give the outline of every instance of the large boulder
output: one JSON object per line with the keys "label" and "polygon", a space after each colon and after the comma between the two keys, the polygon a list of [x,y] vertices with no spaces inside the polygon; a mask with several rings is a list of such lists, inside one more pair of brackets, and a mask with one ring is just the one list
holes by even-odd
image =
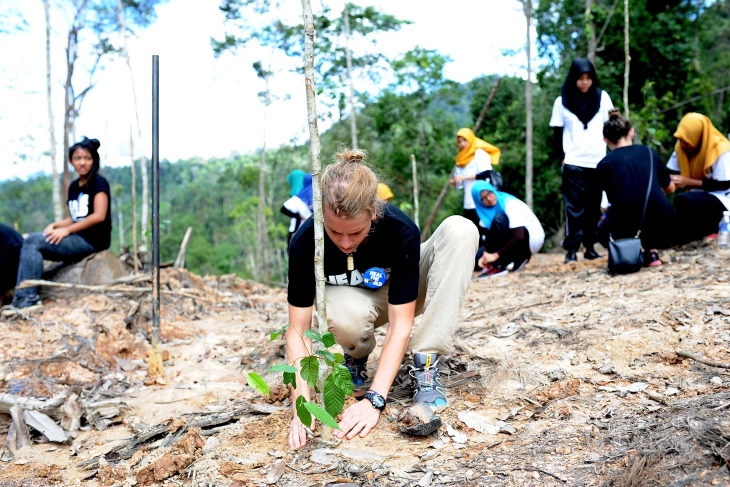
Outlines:
{"label": "large boulder", "polygon": [[122,264],[116,256],[107,250],[105,250],[91,255],[76,263],[69,265],[56,266],[44,273],[44,278],[57,282],[90,285],[96,285],[107,284],[126,275],[125,269]]}

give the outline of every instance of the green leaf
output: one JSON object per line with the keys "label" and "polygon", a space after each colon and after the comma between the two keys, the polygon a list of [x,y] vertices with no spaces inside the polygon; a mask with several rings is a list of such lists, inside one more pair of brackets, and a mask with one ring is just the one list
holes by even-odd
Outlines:
{"label": "green leaf", "polygon": [[311,329],[307,330],[304,334],[304,336],[311,339],[312,340],[321,342],[322,340],[322,335],[321,335],[317,332]]}
{"label": "green leaf", "polygon": [[306,404],[308,404],[303,396],[299,396],[295,403],[297,415],[302,423],[303,424],[311,429],[312,424],[312,420],[311,415],[309,411],[306,407]]}
{"label": "green leaf", "polygon": [[283,384],[286,385],[290,385],[294,388],[296,389],[296,373],[283,372]]}
{"label": "green leaf", "polygon": [[322,334],[321,340],[325,347],[332,347],[335,343],[335,338],[333,334],[329,332],[323,335]]}
{"label": "green leaf", "polygon": [[296,374],[297,370],[296,367],[286,363],[281,363],[283,364],[276,364],[271,366],[268,370],[268,372],[285,372],[292,373]]}
{"label": "green leaf", "polygon": [[319,367],[319,361],[317,357],[313,356],[309,356],[302,359],[300,363],[300,371],[302,379],[306,381],[311,387],[316,387],[318,377]]}
{"label": "green leaf", "polygon": [[345,394],[337,385],[332,374],[330,374],[325,381],[324,388],[324,392],[323,396],[325,409],[332,417],[336,417],[343,409],[345,401]]}
{"label": "green leaf", "polygon": [[255,373],[252,372],[247,375],[247,383],[259,392],[269,397],[269,386],[262,377]]}
{"label": "green leaf", "polygon": [[307,402],[303,405],[308,411],[324,425],[331,427],[331,428],[339,430],[339,426],[333,417],[325,410],[316,404],[312,402]]}
{"label": "green leaf", "polygon": [[288,323],[278,330],[274,332],[269,335],[270,341],[273,341],[286,331],[286,330],[290,325],[290,323]]}
{"label": "green leaf", "polygon": [[344,355],[340,353],[334,353],[335,361],[335,363],[339,364],[344,363]]}
{"label": "green leaf", "polygon": [[327,350],[316,350],[315,355],[325,358],[325,359],[334,363],[335,361],[335,355]]}
{"label": "green leaf", "polygon": [[353,391],[353,387],[351,375],[348,369],[344,365],[340,364],[335,364],[333,368],[332,372],[329,377],[333,377],[334,382],[340,390],[341,390],[347,395],[352,395]]}

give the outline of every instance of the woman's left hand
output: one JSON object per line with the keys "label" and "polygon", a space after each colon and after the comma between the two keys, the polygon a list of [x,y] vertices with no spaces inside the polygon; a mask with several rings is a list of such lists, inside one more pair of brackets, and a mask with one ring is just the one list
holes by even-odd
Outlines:
{"label": "woman's left hand", "polygon": [[671,176],[670,174],[670,179],[674,184],[676,188],[683,188],[689,185],[691,179],[680,175],[676,175],[672,174]]}
{"label": "woman's left hand", "polygon": [[485,252],[479,260],[478,265],[483,268],[485,268],[490,264],[498,260],[499,256],[497,253],[489,253]]}
{"label": "woman's left hand", "polygon": [[70,235],[70,232],[65,228],[56,228],[46,235],[46,242],[56,245],[58,245],[62,240]]}
{"label": "woman's left hand", "polygon": [[346,409],[339,424],[340,430],[334,431],[334,435],[339,439],[346,439],[350,440],[358,435],[363,438],[376,426],[379,420],[381,411],[373,407],[369,400],[364,399]]}

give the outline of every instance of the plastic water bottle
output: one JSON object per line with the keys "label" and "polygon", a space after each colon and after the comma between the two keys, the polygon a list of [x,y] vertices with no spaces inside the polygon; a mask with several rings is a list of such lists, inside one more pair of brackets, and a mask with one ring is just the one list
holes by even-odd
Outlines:
{"label": "plastic water bottle", "polygon": [[723,248],[730,248],[730,211],[724,211],[723,216],[719,224],[717,243],[717,246]]}

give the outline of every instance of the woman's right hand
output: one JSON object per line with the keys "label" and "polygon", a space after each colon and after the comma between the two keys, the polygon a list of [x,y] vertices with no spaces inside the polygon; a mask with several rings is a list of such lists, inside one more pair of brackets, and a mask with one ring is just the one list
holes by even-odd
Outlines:
{"label": "woman's right hand", "polygon": [[[288,443],[290,448],[295,450],[305,446],[307,441],[307,431],[296,413],[294,413],[294,416],[291,422]],[[315,426],[315,421],[313,417],[312,424],[312,430]]]}
{"label": "woman's right hand", "polygon": [[43,234],[44,236],[48,236],[55,228],[55,222],[51,223],[44,229]]}

